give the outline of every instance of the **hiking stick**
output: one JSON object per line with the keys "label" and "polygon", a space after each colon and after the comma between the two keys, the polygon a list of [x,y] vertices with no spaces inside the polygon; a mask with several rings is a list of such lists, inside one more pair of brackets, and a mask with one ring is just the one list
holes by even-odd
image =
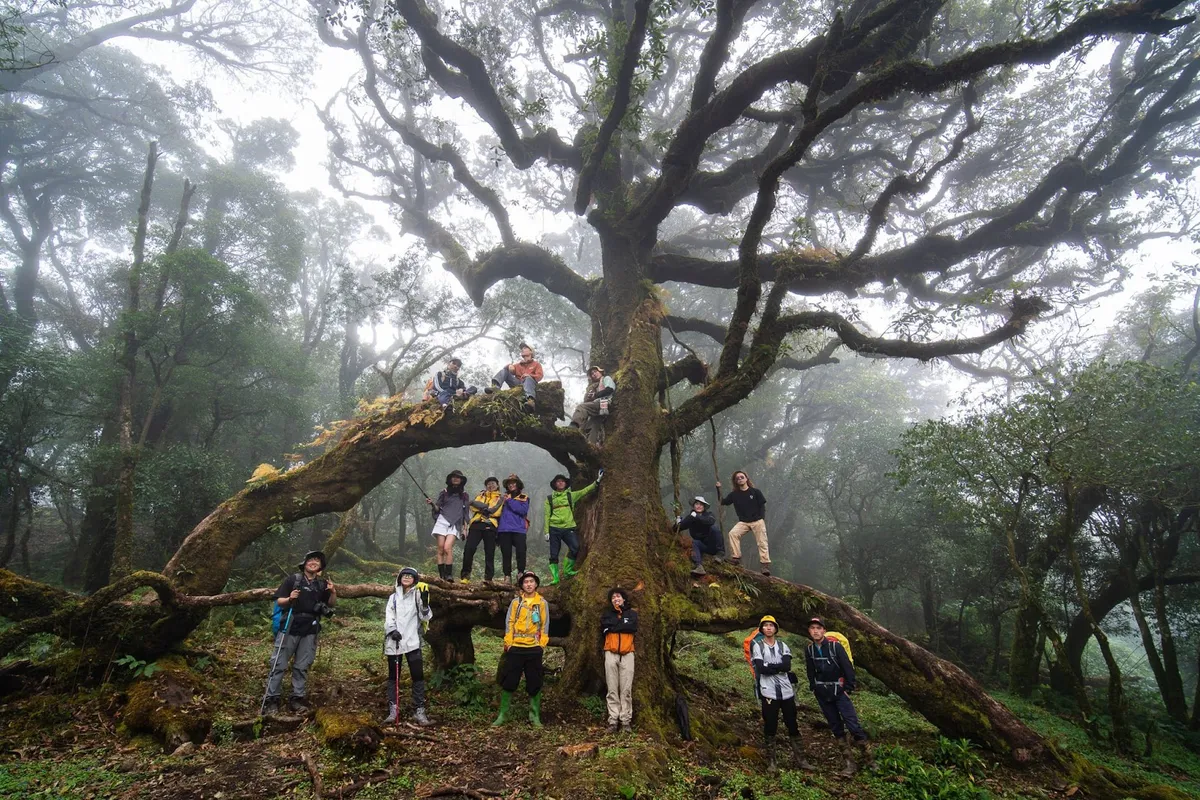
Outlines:
{"label": "hiking stick", "polygon": [[[268,676],[263,698],[260,708],[260,716],[263,716],[268,697],[269,688],[271,677],[274,673],[283,649],[283,641],[281,640],[277,645],[275,657],[273,660]],[[280,631],[286,639],[287,631],[290,626],[290,620],[292,616],[292,609],[289,608],[288,614],[284,624]]]}
{"label": "hiking stick", "polygon": [[401,464],[402,468],[417,487],[426,500],[433,502],[432,498],[425,492],[417,480],[407,468],[406,464]]}

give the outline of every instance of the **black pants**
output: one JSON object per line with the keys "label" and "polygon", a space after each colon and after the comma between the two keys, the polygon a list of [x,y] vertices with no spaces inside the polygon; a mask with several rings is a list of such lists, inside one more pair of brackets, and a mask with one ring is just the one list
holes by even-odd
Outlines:
{"label": "black pants", "polygon": [[413,683],[412,698],[414,708],[423,708],[426,702],[425,693],[425,683],[423,675],[423,661],[421,649],[417,649],[402,655],[388,655],[388,670],[387,695],[389,703],[398,703],[398,684],[403,660],[407,659],[410,675]]}
{"label": "black pants", "polygon": [[516,563],[518,572],[524,572],[526,568],[526,556],[527,542],[525,533],[507,532],[499,532],[496,537],[502,553],[503,571],[506,576],[512,576],[512,556],[514,549],[516,552]]}
{"label": "black pants", "polygon": [[512,692],[516,690],[523,674],[525,678],[526,693],[531,697],[535,696],[541,691],[543,683],[543,647],[518,647],[514,646],[504,653],[500,679],[501,688],[505,691]]}
{"label": "black pants", "polygon": [[764,734],[766,738],[773,738],[777,733],[779,714],[782,709],[785,726],[790,737],[800,736],[797,721],[797,709],[794,696],[783,700],[762,698],[762,715],[764,722]]}
{"label": "black pants", "polygon": [[826,719],[834,736],[840,739],[848,728],[853,739],[857,741],[864,741],[868,739],[868,735],[861,725],[849,696],[843,691],[837,691],[830,699],[817,695],[818,704]]}
{"label": "black pants", "polygon": [[462,559],[461,578],[470,578],[473,566],[473,559],[479,544],[482,540],[484,545],[485,555],[484,575],[486,580],[492,580],[494,576],[494,560],[497,538],[496,529],[492,526],[482,522],[476,522],[471,525],[468,531]]}

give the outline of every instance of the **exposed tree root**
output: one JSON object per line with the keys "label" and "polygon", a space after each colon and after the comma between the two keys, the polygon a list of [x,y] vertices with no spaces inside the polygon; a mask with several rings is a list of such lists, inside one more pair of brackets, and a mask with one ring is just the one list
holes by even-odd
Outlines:
{"label": "exposed tree root", "polygon": [[302,758],[305,766],[310,776],[313,786],[313,796],[314,800],[321,800],[323,793],[323,785],[320,772],[314,758],[311,754],[305,753]]}

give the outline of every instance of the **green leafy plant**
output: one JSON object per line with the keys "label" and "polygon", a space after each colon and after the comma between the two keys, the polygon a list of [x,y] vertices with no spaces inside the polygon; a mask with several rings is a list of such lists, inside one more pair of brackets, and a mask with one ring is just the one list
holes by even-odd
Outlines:
{"label": "green leafy plant", "polygon": [[579,702],[595,719],[602,719],[606,716],[607,710],[606,703],[603,697],[595,695],[587,695],[580,698]]}
{"label": "green leafy plant", "polygon": [[956,768],[965,774],[977,777],[982,776],[986,765],[982,758],[977,754],[975,745],[967,739],[952,739],[939,735],[933,757],[934,763],[941,766]]}
{"label": "green leafy plant", "polygon": [[233,723],[229,718],[222,716],[218,716],[213,722],[210,733],[211,741],[215,744],[223,744],[233,740]]}
{"label": "green leafy plant", "polygon": [[150,663],[127,654],[115,660],[114,664],[124,669],[131,679],[144,678],[148,678],[161,669],[156,663]]}
{"label": "green leafy plant", "polygon": [[474,712],[487,712],[488,702],[484,686],[478,679],[478,674],[474,664],[462,664],[435,672],[429,681],[432,689],[448,693],[452,703]]}

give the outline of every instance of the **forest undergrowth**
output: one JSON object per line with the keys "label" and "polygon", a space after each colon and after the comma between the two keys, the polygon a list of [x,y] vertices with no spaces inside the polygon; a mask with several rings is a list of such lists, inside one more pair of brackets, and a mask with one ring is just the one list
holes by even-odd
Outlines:
{"label": "forest undergrowth", "polygon": [[[801,691],[801,727],[807,753],[820,767],[816,774],[784,769],[775,777],[765,775],[758,710],[738,635],[679,634],[675,646],[676,666],[691,688],[692,721],[703,730],[697,741],[661,743],[637,733],[606,735],[603,697],[565,697],[555,691],[555,678],[564,661],[561,649],[547,654],[549,696],[541,732],[528,727],[524,695],[516,694],[514,722],[492,729],[499,693],[494,678],[502,643],[494,631],[475,631],[476,665],[430,676],[431,728],[381,728],[385,671],[380,642],[381,599],[344,601],[324,632],[309,684],[318,715],[264,726],[256,718],[265,679],[270,640],[267,609],[254,605],[215,611],[177,654],[151,664],[109,653],[102,673],[89,675],[76,654],[53,640],[33,640],[4,663],[30,657],[56,666],[37,684],[0,699],[0,798],[162,798],[170,800],[337,797],[608,798],[696,798],[954,800],[1018,797],[1084,797],[1067,776],[1043,770],[1013,770],[965,741],[945,739],[918,714],[867,676],[854,700],[875,740],[878,767],[848,780],[837,776],[839,752],[811,696]],[[1154,729],[1152,755],[1129,761],[1088,740],[1086,733],[1054,708],[1052,697],[1036,703],[1001,694],[1000,698],[1059,747],[1120,771],[1200,797],[1200,764],[1195,741],[1165,724]],[[203,743],[178,748],[180,730]],[[784,636],[798,651],[801,638],[787,631]],[[583,755],[565,755],[559,748],[578,746]]]}

